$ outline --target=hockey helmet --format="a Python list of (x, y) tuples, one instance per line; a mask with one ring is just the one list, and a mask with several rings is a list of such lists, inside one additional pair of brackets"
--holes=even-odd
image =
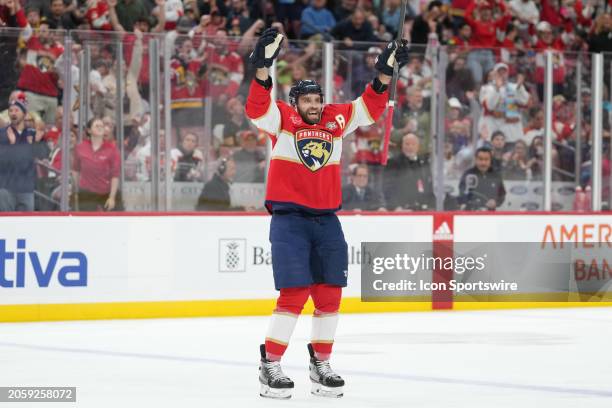
[(297, 106), (297, 103), (299, 96), (309, 94), (318, 94), (321, 96), (321, 100), (323, 103), (323, 95), (321, 87), (316, 81), (312, 80), (301, 80), (294, 84), (290, 90), (289, 97), (289, 101), (292, 106)]

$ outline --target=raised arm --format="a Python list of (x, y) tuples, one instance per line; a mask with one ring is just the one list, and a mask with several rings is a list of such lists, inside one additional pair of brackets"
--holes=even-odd
[(367, 85), (366, 89), (361, 96), (352, 102), (352, 111), (351, 118), (344, 131), (344, 135), (348, 135), (361, 126), (367, 126), (377, 121), (386, 108), (388, 99), (387, 89), (392, 79), (394, 63), (397, 61), (400, 70), (408, 61), (409, 57), (408, 45), (406, 40), (402, 40), (401, 42), (395, 41), (390, 42), (384, 50), (377, 58), (375, 65), (378, 75), (374, 79), (372, 83)]
[(249, 58), (249, 62), (257, 69), (255, 78), (251, 84), (246, 104), (246, 114), (256, 127), (270, 134), (277, 135), (281, 122), (281, 116), (277, 105), (272, 101), (271, 96), (272, 80), (269, 75), (269, 68), (280, 52), (281, 44), (284, 38), (276, 29), (271, 28), (266, 30), (258, 40), (254, 49)]

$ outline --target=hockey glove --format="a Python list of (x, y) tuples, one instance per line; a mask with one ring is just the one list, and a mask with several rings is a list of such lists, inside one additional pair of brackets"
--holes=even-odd
[(274, 28), (267, 28), (262, 34), (258, 40), (252, 53), (250, 54), (249, 59), (250, 63), (256, 68), (268, 68), (273, 64), (273, 60), (277, 57), (280, 51), (281, 44), (285, 37)]
[(399, 70), (400, 69), (409, 62), (408, 42), (405, 40), (396, 41), (398, 40), (389, 43), (382, 53), (378, 56), (375, 64), (375, 68), (384, 75), (391, 76), (393, 75), (394, 64), (397, 60)]

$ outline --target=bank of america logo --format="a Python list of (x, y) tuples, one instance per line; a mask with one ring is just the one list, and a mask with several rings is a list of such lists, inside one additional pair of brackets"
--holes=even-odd
[(445, 220), (438, 228), (434, 233), (434, 240), (451, 240), (453, 239), (453, 235), (451, 230), (447, 222)]
[(246, 272), (246, 239), (219, 239), (219, 272)]

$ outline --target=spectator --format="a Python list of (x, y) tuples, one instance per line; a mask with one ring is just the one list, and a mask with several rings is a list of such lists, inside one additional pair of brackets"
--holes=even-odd
[(250, 129), (250, 124), (246, 117), (244, 109), (244, 103), (238, 98), (231, 98), (226, 104), (226, 108), (228, 116), (224, 124), (223, 131), (223, 145), (228, 146), (239, 146), (239, 133)]
[[(28, 26), (28, 22), (27, 18), (20, 1), (14, 0), (5, 0), (0, 6), (0, 25), (4, 27), (26, 28)], [(29, 30), (31, 31), (31, 27)]]
[(423, 91), (423, 96), (427, 97), (431, 95), (431, 89), (432, 73), (428, 63), (423, 63), (423, 56), (418, 54), (410, 57), (410, 61), (406, 66), (402, 68), (399, 74), (400, 79), (409, 87), (416, 86), (420, 87)]
[(300, 31), (300, 20), (304, 6), (306, 5), (299, 0), (279, 0), (276, 2), (276, 20), (282, 23), (291, 37), (289, 38), (298, 38)]
[[(470, 130), (470, 125), (469, 121), (465, 120), (460, 120), (456, 119), (449, 122), (447, 131), (446, 136), (448, 141), (452, 143), (453, 149), (453, 154), (456, 154), (457, 152), (471, 143)], [(454, 108), (449, 109), (453, 112), (460, 109)]]
[[(111, 21), (114, 22), (114, 27), (116, 31), (124, 31), (133, 32), (138, 22), (149, 21), (149, 14), (142, 0), (107, 0), (110, 10)], [(156, 4), (161, 7), (163, 5), (165, 10), (165, 0), (156, 0)], [(143, 30), (142, 26), (137, 27), (142, 31), (149, 31), (147, 30)], [(161, 17), (165, 18), (165, 13), (160, 13)]]
[(535, 137), (540, 136), (544, 134), (545, 116), (543, 108), (539, 107), (534, 107), (529, 110), (529, 117), (527, 125), (524, 130), (524, 136), (523, 140), (530, 145)]
[(48, 154), (45, 144), (37, 141), (35, 129), (27, 127), (25, 120), (27, 113), (27, 101), (22, 94), (20, 98), (15, 99), (10, 102), (9, 109), (10, 124), (0, 130), (0, 211), (34, 211), (34, 192), (36, 177), (34, 162), (35, 157), (42, 158)]
[(493, 170), (496, 172), (501, 172), (504, 166), (505, 162), (505, 156), (507, 152), (505, 137), (504, 133), (498, 130), (492, 133), (491, 138), (492, 165)]
[(76, 203), (75, 207), (81, 211), (101, 211), (106, 210), (111, 211), (119, 207), (117, 197), (119, 183), (120, 163), (119, 150), (111, 143), (104, 141), (104, 134), (105, 128), (103, 120), (98, 118), (94, 118), (87, 122), (86, 131), (88, 137), (75, 147), (73, 166), (73, 176), (79, 193), (75, 194)]
[[(227, 28), (232, 31), (237, 32), (237, 36), (244, 34), (252, 25), (256, 21), (251, 17), (248, 9), (246, 0), (231, 0), (231, 5), (227, 17)], [(233, 31), (237, 28), (237, 31)]]
[[(497, 4), (503, 16), (493, 20), (493, 15), (492, 4), (485, 0), (473, 0), (465, 11), (465, 20), (472, 28), (473, 33), (470, 44), (474, 48), (468, 55), (467, 63), (471, 70), (475, 81), (478, 83), (482, 82), (484, 73), (492, 69), (495, 63), (494, 54), (492, 50), (496, 45), (497, 41), (496, 34), (496, 30), (500, 30), (504, 32), (511, 17), (507, 10), (503, 1), (499, 1)], [(478, 6), (478, 16), (474, 16), (474, 12)]]
[(482, 147), (476, 150), (475, 159), (476, 165), (468, 170), (462, 175), (459, 186), (459, 200), (462, 209), (469, 210), (488, 210), (493, 211), (503, 204), (506, 193), (501, 174), (493, 170), (492, 165), (492, 153), (490, 148)]
[(177, 24), (179, 20), (184, 14), (183, 4), (181, 0), (165, 0), (163, 5), (157, 5), (152, 11), (152, 15), (159, 16), (163, 13), (165, 22), (164, 29), (166, 31), (171, 31), (177, 29)]
[(372, 78), (376, 74), (375, 64), (377, 56), (383, 51), (378, 47), (370, 47), (363, 56), (363, 60), (356, 63), (354, 67), (352, 87), (351, 90), (354, 95), (360, 95), (371, 80), (368, 78)]
[(338, 22), (331, 32), (331, 35), (338, 40), (343, 42), (342, 48), (346, 49), (365, 50), (370, 46), (367, 44), (355, 44), (355, 42), (375, 42), (377, 39), (370, 24), (366, 19), (366, 16), (362, 8), (356, 8), (348, 19)]
[(333, 11), (336, 21), (341, 21), (346, 19), (350, 17), (353, 13), (357, 7), (358, 0), (340, 0), (336, 5)]
[(104, 126), (104, 135), (103, 137), (105, 142), (108, 142), (116, 146), (116, 141), (115, 126), (114, 122), (112, 118), (108, 116), (104, 116), (102, 119)]
[(511, 14), (515, 17), (519, 31), (526, 33), (532, 27), (538, 24), (540, 17), (540, 13), (536, 5), (533, 0), (511, 0), (509, 3), (509, 7)]
[(211, 180), (206, 183), (199, 197), (196, 210), (201, 211), (227, 211), (232, 210), (230, 196), (230, 186), (236, 174), (236, 164), (232, 158), (227, 159), (222, 159), (217, 169)]
[(53, 35), (49, 30), (49, 22), (42, 21), (38, 31), (32, 35), (26, 43), (26, 51), (27, 55), (17, 84), (17, 88), (24, 91), (29, 103), (29, 109), (40, 115), (46, 124), (54, 124), (59, 92), (58, 87), (58, 74), (55, 67), (56, 60), (63, 54), (63, 46), (55, 41)]
[[(15, 90), (10, 93), (8, 100), (8, 106), (11, 106), (14, 101), (19, 100), (28, 100), (24, 92), (19, 90)], [(8, 108), (0, 113), (0, 126), (8, 126), (11, 122), (9, 114), (9, 110)], [(34, 118), (35, 124), (37, 128), (41, 123), (44, 127), (44, 124), (38, 113), (30, 111), (27, 113)], [(62, 110), (61, 106), (59, 106), (56, 111), (56, 119), (58, 114), (57, 111)]]
[(431, 124), (431, 117), (429, 109), (424, 106), (423, 90), (417, 86), (412, 86), (406, 90), (406, 96), (407, 106), (402, 109), (398, 109), (394, 119), (396, 130), (392, 131), (391, 139), (397, 147), (401, 147), (403, 144), (402, 140), (405, 134), (412, 133), (416, 135), (419, 139), (419, 154), (424, 156), (430, 154)]
[(387, 31), (385, 25), (381, 24), (378, 18), (375, 14), (371, 14), (371, 15), (367, 17), (368, 22), (370, 22), (375, 36), (379, 42), (390, 42), (393, 38), (392, 34)]
[(77, 28), (81, 23), (81, 21), (74, 11), (68, 11), (63, 0), (50, 0), (50, 7), (49, 11), (45, 16), (45, 17), (51, 29), (56, 29), (72, 30)]
[(532, 179), (532, 171), (531, 167), (535, 163), (535, 159), (529, 158), (527, 145), (523, 140), (519, 140), (514, 144), (512, 152), (506, 153), (505, 165), (502, 171), (505, 180), (526, 180), (528, 181)]
[(84, 16), (90, 28), (94, 30), (107, 31), (112, 31), (113, 27), (110, 16), (110, 8), (106, 0), (91, 0), (86, 3), (87, 4), (87, 8)]
[(103, 80), (110, 72), (110, 68), (108, 64), (105, 60), (99, 59), (93, 63), (93, 69), (89, 75), (89, 80), (91, 92), (91, 108), (94, 116), (103, 116), (106, 108), (106, 95), (108, 91)]
[(382, 151), (381, 147), (384, 135), (384, 119), (382, 116), (377, 122), (369, 126), (363, 126), (356, 129), (352, 137), (352, 151), (353, 155), (352, 160), (353, 163), (364, 164), (368, 164), (368, 185), (381, 195), (383, 194), (383, 166), (381, 166), (381, 157)]
[(493, 73), (493, 81), (483, 86), (480, 93), (480, 100), (484, 111), (479, 124), (479, 129), (487, 134), (491, 134), (498, 130), (502, 131), (510, 144), (523, 139), (523, 132), (522, 115), (520, 109), (526, 105), (529, 100), (529, 95), (524, 85), (524, 76), (518, 73), (517, 82), (513, 83), (508, 80), (508, 66), (503, 63), (498, 63), (495, 67)]
[(204, 157), (203, 153), (197, 148), (197, 136), (193, 133), (189, 132), (183, 136), (178, 147), (171, 150), (171, 156), (173, 168), (175, 169), (173, 181), (184, 182), (202, 181), (202, 168)]
[[(41, 19), (41, 13), (40, 9), (34, 6), (28, 6), (26, 9), (26, 14), (27, 22), (31, 28), (32, 29), (38, 29)], [(16, 3), (19, 4), (19, 2)]]
[(452, 37), (449, 41), (449, 45), (455, 46), (454, 51), (459, 52), (464, 52), (469, 51), (468, 47), (470, 42), (472, 38), (472, 34), (473, 34), (471, 25), (465, 22), (459, 26), (458, 34)]
[(384, 191), (387, 207), (391, 210), (430, 210), (435, 209), (435, 197), (433, 193), (433, 180), (429, 161), (425, 158), (418, 156), (420, 140), (414, 133), (406, 133), (402, 138), (401, 153), (389, 161), (384, 173)]
[(133, 37), (128, 38), (129, 58), (129, 66), (121, 73), (124, 77), (124, 85), (123, 94), (121, 99), (123, 102), (121, 107), (116, 106), (117, 102), (116, 75), (118, 75), (117, 66), (110, 55), (100, 57), (108, 66), (113, 67), (102, 79), (102, 84), (106, 89), (104, 101), (104, 114), (99, 116), (109, 117), (114, 121), (117, 109), (123, 109), (125, 116), (126, 126), (128, 126), (135, 116), (141, 116), (145, 109), (146, 103), (140, 94), (138, 87), (138, 80), (143, 62), (143, 48), (142, 33), (139, 29), (135, 29)]
[(343, 187), (342, 192), (342, 207), (344, 210), (367, 211), (384, 210), (383, 200), (379, 193), (369, 186), (369, 173), (368, 166), (364, 164), (360, 164), (353, 167), (351, 174), (351, 183)]
[[(394, 39), (397, 34), (398, 28), (400, 25), (400, 21), (401, 7), (402, 3), (401, 0), (385, 0), (384, 5), (382, 12), (382, 22), (385, 27)], [(409, 18), (414, 18), (415, 14), (410, 4), (406, 3), (406, 16)]]
[(301, 39), (307, 39), (316, 34), (328, 34), (336, 24), (336, 21), (333, 15), (326, 7), (327, 0), (312, 0), (311, 5), (305, 8), (302, 12)]
[[(14, 62), (18, 60), (18, 47), (22, 48), (25, 42), (29, 40), (32, 35), (32, 27), (37, 28), (39, 25), (30, 24), (24, 12), (21, 1), (17, 0), (5, 0), (0, 2), (0, 27), (15, 28), (20, 28), (19, 36), (13, 35), (9, 32), (8, 35), (3, 35), (2, 41), (0, 41), (0, 51), (4, 64), (4, 68), (0, 77), (0, 98), (1, 104), (0, 111), (7, 108), (6, 102), (9, 98), (10, 92), (14, 89), (20, 74), (20, 68), (15, 69)], [(38, 14), (38, 20), (40, 20), (40, 14)], [(37, 22), (33, 17), (32, 21)], [(4, 123), (8, 124), (8, 120)], [(3, 122), (0, 126), (4, 126)]]
[[(172, 124), (179, 136), (184, 129), (189, 128), (200, 127), (204, 125), (204, 101), (206, 94), (206, 84), (203, 78), (202, 66), (199, 62), (194, 60), (189, 62), (192, 56), (179, 54), (178, 58), (173, 58), (171, 62), (172, 73), (171, 74), (171, 102)], [(186, 39), (180, 49), (184, 49), (186, 44), (191, 44), (191, 40)]]
[(589, 52), (596, 53), (606, 52), (607, 53), (612, 52), (612, 17), (609, 12), (599, 16), (595, 21), (593, 29), (588, 38)]
[(221, 16), (225, 16), (228, 15), (228, 10), (225, 4), (225, 0), (197, 0), (196, 4), (200, 16), (212, 15), (214, 12)]
[(213, 98), (217, 98), (224, 103), (230, 98), (236, 96), (244, 77), (244, 64), (242, 59), (239, 54), (235, 51), (237, 44), (227, 37), (227, 32), (223, 29), (219, 29), (214, 38), (210, 40), (210, 44), (206, 48), (204, 58), (207, 68), (207, 72), (210, 94)]
[(441, 24), (446, 16), (442, 9), (442, 2), (438, 0), (433, 0), (427, 5), (427, 9), (421, 14), (416, 17), (413, 23), (410, 36), (412, 44), (424, 45), (428, 44), (429, 34), (437, 34), (440, 39), (442, 35), (442, 28)]
[(257, 146), (257, 137), (256, 133), (250, 130), (239, 131), (238, 137), (240, 145), (240, 149), (234, 152), (232, 157), (236, 166), (236, 173), (233, 181), (239, 183), (264, 183), (264, 172), (266, 164), (266, 158), (264, 154)]
[(533, 48), (537, 51), (535, 65), (536, 63), (535, 80), (537, 87), (539, 99), (543, 101), (544, 91), (545, 61), (545, 51), (549, 50), (553, 52), (553, 94), (564, 94), (565, 70), (565, 64), (563, 52), (565, 47), (561, 38), (554, 36), (551, 25), (545, 21), (541, 21), (537, 26), (538, 40)]
[[(528, 158), (534, 162), (531, 167), (532, 173), (532, 178), (536, 180), (541, 180), (544, 167), (544, 142), (542, 136), (537, 136), (533, 138), (533, 139), (529, 147)], [(554, 148), (552, 151), (553, 163), (558, 162), (558, 156), (557, 152)], [(553, 170), (553, 180), (558, 179), (555, 175), (556, 174)]]
[[(476, 89), (476, 85), (471, 70), (466, 67), (466, 59), (462, 56), (457, 56), (448, 66), (446, 72), (446, 93), (449, 98), (456, 97), (463, 105), (470, 105), (470, 99), (473, 98), (473, 94)], [(470, 27), (467, 25), (463, 27)]]

